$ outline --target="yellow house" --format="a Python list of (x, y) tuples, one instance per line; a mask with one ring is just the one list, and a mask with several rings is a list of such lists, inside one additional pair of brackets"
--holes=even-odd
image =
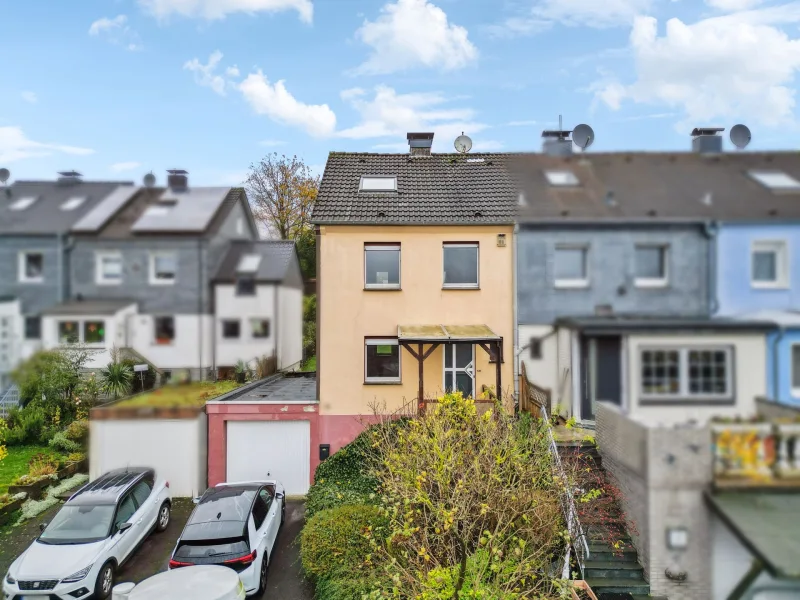
[(319, 403), (319, 444), (330, 444), (332, 452), (352, 440), (375, 414), (422, 409), (446, 390), (457, 390), (476, 398), (494, 395), (498, 391), (510, 405), (513, 392), (513, 284), (514, 270), (512, 241), (517, 192), (504, 166), (503, 154), (431, 154), (433, 134), (409, 134), (409, 154), (330, 153), (313, 215), (317, 236), (317, 392)]

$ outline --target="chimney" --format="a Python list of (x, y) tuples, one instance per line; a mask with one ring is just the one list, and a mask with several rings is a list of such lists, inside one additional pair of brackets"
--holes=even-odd
[(167, 178), (167, 187), (175, 191), (185, 191), (188, 187), (188, 173), (186, 170), (178, 169), (172, 169), (167, 171), (168, 175)]
[(431, 155), (431, 150), (434, 133), (408, 133), (407, 138), (410, 150), (410, 154), (413, 156), (427, 156)]
[(60, 185), (72, 185), (80, 183), (81, 181), (82, 174), (73, 170), (71, 171), (58, 172), (59, 176), (57, 183)]
[(546, 130), (542, 132), (543, 143), (542, 150), (545, 154), (552, 156), (568, 156), (572, 154), (573, 150), (573, 142), (570, 137), (572, 130)]
[(715, 128), (696, 128), (690, 133), (693, 138), (692, 145), (693, 152), (701, 154), (718, 154), (723, 152), (722, 142), (722, 138), (719, 134), (725, 130), (725, 128)]

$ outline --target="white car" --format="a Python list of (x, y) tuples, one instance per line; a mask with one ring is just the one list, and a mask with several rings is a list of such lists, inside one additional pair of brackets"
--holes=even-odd
[(246, 596), (244, 586), (235, 571), (224, 567), (213, 565), (204, 565), (166, 571), (153, 576), (137, 584), (125, 583), (117, 585), (113, 590), (112, 599), (118, 600), (244, 600)]
[(285, 519), (285, 491), (283, 485), (275, 480), (219, 484), (209, 489), (197, 500), (197, 504), (176, 544), (169, 562), (170, 569), (199, 565), (221, 565), (231, 568), (238, 573), (248, 595), (260, 595), (266, 587), (268, 565), (272, 557), (279, 530)]
[(104, 600), (111, 595), (116, 571), (130, 557), (152, 530), (164, 531), (169, 524), (171, 504), (168, 482), (157, 479), (154, 470), (145, 468), (128, 468), (110, 471), (79, 489), (60, 509), (49, 524), (41, 526), (42, 532), (26, 551), (13, 562), (3, 581), (3, 590), (6, 600), (72, 600), (91, 597)]

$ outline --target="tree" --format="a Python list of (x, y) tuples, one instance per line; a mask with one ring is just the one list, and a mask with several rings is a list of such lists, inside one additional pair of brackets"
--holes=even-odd
[(319, 177), (312, 175), (310, 168), (298, 156), (289, 157), (272, 152), (251, 166), (245, 184), (255, 217), (266, 225), (272, 233), (284, 240), (296, 240), (311, 230), (310, 218), (319, 187)]

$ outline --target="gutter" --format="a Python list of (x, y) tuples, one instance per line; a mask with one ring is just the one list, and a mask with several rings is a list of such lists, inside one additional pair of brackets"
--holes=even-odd
[(773, 400), (776, 402), (780, 402), (780, 388), (779, 384), (780, 380), (780, 365), (779, 367), (780, 344), (785, 334), (786, 329), (784, 325), (779, 325), (778, 333), (773, 342), (772, 348), (773, 356)]
[[(518, 307), (518, 270), (517, 259), (518, 247), (517, 249), (519, 225), (515, 224), (513, 229), (512, 240), (512, 266), (513, 270), (512, 274), (513, 288), (513, 343), (514, 353), (513, 378), (515, 406), (519, 406), (519, 371), (519, 330)], [(498, 399), (500, 396), (500, 390), (498, 390)]]
[(715, 315), (719, 309), (719, 303), (717, 293), (717, 240), (718, 226), (717, 222), (707, 221), (703, 223), (703, 232), (709, 241), (708, 263), (707, 270), (707, 282), (708, 304), (709, 315)]

